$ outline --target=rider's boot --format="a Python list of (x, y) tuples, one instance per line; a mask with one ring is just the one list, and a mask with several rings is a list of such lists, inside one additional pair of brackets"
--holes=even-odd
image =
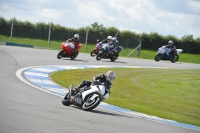
[(65, 101), (66, 100), (68, 96), (67, 93), (64, 97)]
[(76, 87), (77, 88), (73, 88), (72, 91), (72, 93), (73, 95), (79, 92), (80, 90), (80, 89)]
[(76, 96), (70, 96), (70, 102), (74, 104), (75, 102)]

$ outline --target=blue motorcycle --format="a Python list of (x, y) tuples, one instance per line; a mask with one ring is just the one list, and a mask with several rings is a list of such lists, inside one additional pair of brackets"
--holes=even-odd
[(179, 59), (179, 54), (184, 50), (180, 49), (176, 49), (176, 51), (174, 55), (172, 57), (171, 53), (170, 55), (171, 49), (170, 49), (165, 46), (163, 46), (159, 48), (158, 51), (158, 52), (155, 57), (155, 61), (165, 60), (169, 60), (173, 63), (177, 62)]

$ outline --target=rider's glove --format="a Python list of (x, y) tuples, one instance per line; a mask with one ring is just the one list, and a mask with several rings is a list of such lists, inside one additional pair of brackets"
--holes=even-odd
[(93, 83), (96, 85), (102, 84), (101, 83), (101, 82), (97, 80), (96, 79)]

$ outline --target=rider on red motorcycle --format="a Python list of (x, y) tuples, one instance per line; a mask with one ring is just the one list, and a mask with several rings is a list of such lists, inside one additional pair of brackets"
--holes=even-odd
[(77, 35), (76, 33), (73, 37), (65, 41), (68, 42), (66, 41), (73, 43), (75, 47), (74, 51), (73, 52), (73, 53), (77, 53), (78, 49), (78, 46), (80, 42), (79, 37), (78, 33)]

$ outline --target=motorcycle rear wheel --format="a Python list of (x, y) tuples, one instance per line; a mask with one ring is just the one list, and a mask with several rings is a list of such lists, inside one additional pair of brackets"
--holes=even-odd
[[(82, 104), (82, 109), (86, 111), (90, 111), (98, 106), (102, 100), (100, 95), (98, 93), (95, 93), (91, 94), (86, 98), (86, 99), (83, 105)], [(96, 94), (99, 95), (99, 96), (95, 98), (95, 99), (91, 101), (90, 98), (94, 95), (92, 94)]]
[(78, 56), (79, 52), (78, 50), (77, 53), (71, 56), (70, 55), (71, 60), (73, 60)]
[(118, 54), (113, 55), (110, 59), (111, 61), (115, 61), (118, 57)]
[(70, 58), (72, 59), (70, 60), (74, 60), (76, 58), (73, 54)]
[(173, 64), (174, 63), (178, 61), (179, 59), (179, 55), (174, 55), (174, 58), (170, 60)]

